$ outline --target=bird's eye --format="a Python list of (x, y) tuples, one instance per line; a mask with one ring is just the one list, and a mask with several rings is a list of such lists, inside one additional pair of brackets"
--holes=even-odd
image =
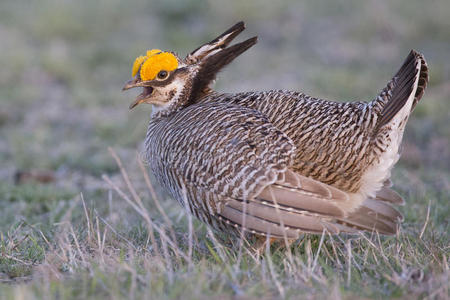
[(159, 80), (163, 80), (167, 78), (169, 74), (167, 71), (164, 70), (160, 71), (157, 75), (157, 79)]

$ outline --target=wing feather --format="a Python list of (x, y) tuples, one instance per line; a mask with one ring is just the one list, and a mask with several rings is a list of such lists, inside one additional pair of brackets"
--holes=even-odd
[(382, 233), (393, 234), (402, 216), (387, 202), (398, 203), (400, 198), (386, 187), (373, 199), (366, 199), (361, 207), (354, 213), (347, 215), (344, 208), (350, 197), (348, 193), (334, 187), (296, 173), (288, 168), (293, 162), (295, 147), (290, 138), (271, 124), (264, 115), (254, 110), (235, 105), (223, 103), (200, 103), (187, 107), (174, 115), (174, 119), (158, 123), (159, 128), (153, 128), (150, 122), (146, 144), (148, 151), (150, 165), (161, 184), (183, 205), (189, 204), (188, 209), (201, 219), (212, 224), (211, 215), (215, 215), (231, 227), (260, 235), (269, 234), (274, 237), (296, 238), (303, 232), (320, 233), (326, 230), (332, 233), (345, 232), (354, 233), (360, 230), (377, 230)]
[[(383, 198), (379, 197), (366, 199), (356, 211), (347, 216), (338, 206), (349, 197), (342, 197), (345, 193), (335, 188), (287, 170), (276, 182), (265, 187), (256, 197), (246, 201), (239, 199), (228, 199), (224, 204), (224, 209), (219, 214), (235, 223), (233, 224), (250, 232), (254, 231), (260, 234), (266, 225), (266, 234), (277, 237), (284, 232), (287, 238), (296, 238), (300, 232), (320, 234), (325, 230), (333, 234), (341, 232), (354, 233), (360, 231), (376, 231), (382, 234), (395, 235), (398, 225), (403, 219), (402, 215)], [(334, 199), (333, 195), (342, 196), (339, 200)], [(329, 192), (325, 193), (323, 188), (327, 188)]]

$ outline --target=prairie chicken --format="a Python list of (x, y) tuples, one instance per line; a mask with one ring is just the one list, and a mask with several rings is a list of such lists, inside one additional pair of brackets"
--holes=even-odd
[(391, 204), (402, 204), (403, 200), (391, 187), (389, 176), (392, 168), (399, 158), (399, 148), (408, 117), (423, 94), (428, 81), (428, 70), (424, 57), (413, 49), (393, 78), (375, 99), (369, 102), (340, 103), (311, 97), (299, 92), (280, 91), (229, 93), (219, 93), (211, 89), (211, 84), (220, 70), (257, 42), (257, 37), (230, 46), (230, 42), (245, 29), (241, 21), (210, 42), (201, 46), (182, 59), (175, 54), (154, 49), (136, 59), (132, 72), (133, 79), (124, 86), (123, 90), (143, 86), (143, 91), (130, 106), (130, 109), (141, 103), (148, 103), (153, 105), (145, 143), (146, 154), (150, 167), (160, 184), (187, 210), (201, 220), (220, 230), (236, 233), (244, 232), (248, 235), (295, 239), (302, 233), (342, 232), (375, 231), (384, 234), (395, 234), (402, 216)]

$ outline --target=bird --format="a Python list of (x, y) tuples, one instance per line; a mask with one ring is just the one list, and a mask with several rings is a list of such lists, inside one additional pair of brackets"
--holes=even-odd
[(399, 159), (403, 134), (408, 118), (423, 95), (428, 82), (428, 68), (423, 54), (412, 50), (394, 76), (372, 101), (338, 102), (312, 97), (300, 92), (279, 90), (224, 93), (215, 91), (212, 86), (218, 73), (235, 59), (257, 43), (257, 36), (235, 44), (230, 44), (245, 28), (244, 22), (238, 22), (216, 38), (202, 45), (183, 58), (173, 52), (154, 49), (135, 59), (132, 69), (132, 78), (122, 89), (143, 88), (129, 108), (145, 103), (153, 105), (145, 141), (145, 157), (152, 172), (161, 186), (190, 213), (213, 228), (231, 235), (265, 238), (272, 240), (295, 240), (304, 234), (377, 232), (384, 235), (396, 235), (403, 218), (402, 214), (393, 205), (404, 205), (404, 199), (392, 189), (391, 170)]

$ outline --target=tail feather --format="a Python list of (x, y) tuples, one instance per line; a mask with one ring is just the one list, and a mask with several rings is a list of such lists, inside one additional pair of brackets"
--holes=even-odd
[(419, 77), (418, 86), (415, 95), (415, 99), (412, 106), (412, 110), (413, 110), (418, 101), (421, 99), (427, 86), (429, 78), (428, 71), (428, 67), (425, 59), (423, 55), (419, 53), (418, 57), (421, 61), (421, 68)]
[(411, 112), (417, 103), (422, 97), (428, 82), (428, 68), (425, 60), (422, 54), (412, 50), (397, 73), (380, 94), (375, 101), (379, 105), (382, 107), (377, 124), (377, 129), (384, 125), (389, 123), (393, 118), (405, 105), (412, 96)]
[(375, 200), (379, 200), (395, 204), (399, 205), (403, 205), (404, 204), (404, 200), (398, 193), (391, 189), (387, 187), (382, 187), (376, 194), (375, 198), (377, 199)]
[(367, 198), (363, 203), (361, 207), (364, 207), (368, 209), (373, 211), (378, 217), (378, 218), (394, 222), (401, 221), (403, 220), (403, 215), (388, 203), (383, 201), (381, 201), (371, 198)]
[(388, 203), (374, 199), (366, 199), (359, 209), (346, 218), (340, 220), (346, 224), (353, 225), (368, 231), (377, 231), (382, 234), (392, 235), (396, 233), (398, 225), (403, 219), (403, 216), (394, 208)]
[(362, 206), (354, 213), (345, 220), (340, 220), (341, 224), (345, 226), (350, 227), (358, 228), (359, 230), (370, 231), (377, 231), (381, 234), (392, 235), (396, 233), (397, 229), (397, 223), (389, 220), (379, 218), (377, 214), (372, 210), (366, 207)]

